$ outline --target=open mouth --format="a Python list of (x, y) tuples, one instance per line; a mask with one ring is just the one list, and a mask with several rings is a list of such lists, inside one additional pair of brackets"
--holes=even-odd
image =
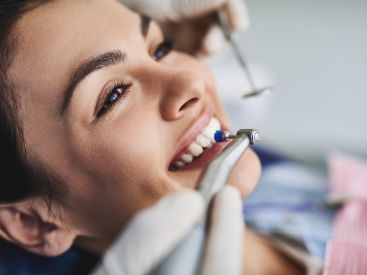
[(185, 147), (176, 154), (172, 162), (170, 163), (169, 170), (174, 171), (187, 169), (205, 165), (217, 155), (228, 143), (219, 144), (214, 141), (214, 135), (216, 131), (221, 129), (220, 123), (218, 119), (212, 116), (203, 130), (202, 130), (192, 138), (188, 145), (184, 146)]

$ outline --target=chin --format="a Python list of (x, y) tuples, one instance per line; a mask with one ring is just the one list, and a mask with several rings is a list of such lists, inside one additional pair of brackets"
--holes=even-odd
[(250, 147), (241, 158), (233, 170), (229, 178), (228, 183), (229, 184), (236, 187), (240, 192), (242, 198), (246, 198), (255, 188), (258, 182), (261, 172), (261, 166), (260, 161), (258, 157)]

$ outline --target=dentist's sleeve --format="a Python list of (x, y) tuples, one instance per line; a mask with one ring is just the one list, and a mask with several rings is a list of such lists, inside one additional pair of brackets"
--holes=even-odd
[[(200, 194), (195, 191), (188, 191), (183, 193), (172, 195), (163, 199), (154, 206), (138, 214), (121, 234), (114, 245), (105, 254), (100, 265), (92, 275), (138, 275), (149, 274), (185, 237), (198, 223), (202, 216), (204, 208), (203, 200)], [(237, 190), (228, 186), (218, 193), (214, 201), (209, 235), (200, 270), (200, 275), (214, 275), (227, 274), (240, 275), (242, 271), (242, 250), (244, 230), (241, 199)]]

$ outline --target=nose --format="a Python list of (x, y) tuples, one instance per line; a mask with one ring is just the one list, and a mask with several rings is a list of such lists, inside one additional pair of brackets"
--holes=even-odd
[(160, 111), (163, 119), (169, 121), (175, 120), (185, 115), (185, 113), (199, 109), (206, 89), (206, 87), (204, 79), (197, 75), (191, 72), (187, 71), (173, 73), (169, 78), (166, 76), (165, 80), (167, 80), (163, 86), (163, 92), (160, 103)]

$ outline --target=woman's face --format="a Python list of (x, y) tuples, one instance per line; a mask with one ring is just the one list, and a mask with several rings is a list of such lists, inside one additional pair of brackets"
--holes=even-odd
[[(201, 152), (209, 143), (205, 135), (212, 135), (218, 119), (222, 129), (229, 129), (227, 118), (217, 96), (214, 82), (208, 68), (191, 56), (174, 51), (170, 52), (158, 25), (130, 11), (114, 0), (58, 0), (42, 6), (26, 14), (19, 23), (16, 29), (20, 43), (10, 74), (21, 101), (20, 118), (24, 128), (25, 143), (30, 162), (37, 160), (63, 180), (68, 190), (62, 200), (65, 212), (64, 221), (86, 236), (112, 238), (131, 215), (140, 209), (150, 205), (166, 194), (188, 188), (195, 188), (204, 167), (224, 147), (216, 145)], [(256, 155), (249, 149), (236, 168), (231, 178), (231, 183), (239, 187), (243, 196), (249, 193), (256, 183), (261, 168)], [(192, 162), (182, 168), (184, 161), (189, 162), (193, 158)]]

